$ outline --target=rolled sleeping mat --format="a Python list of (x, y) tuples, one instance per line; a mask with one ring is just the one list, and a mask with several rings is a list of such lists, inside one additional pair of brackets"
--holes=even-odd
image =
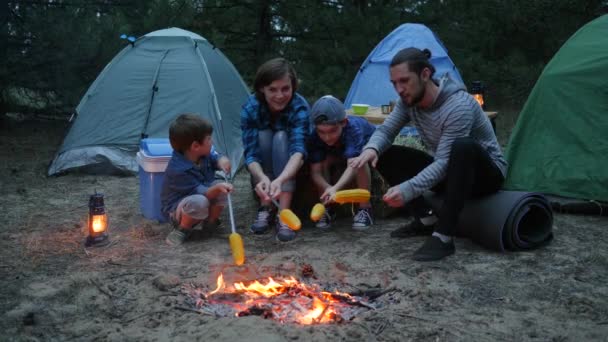
[[(547, 244), (553, 237), (552, 229), (553, 221), (553, 213), (549, 202), (544, 195), (534, 192), (500, 191), (494, 194), (466, 201), (458, 222), (455, 235), (469, 238), (478, 244), (489, 249), (502, 252), (506, 250), (516, 251), (533, 249)], [(439, 212), (443, 201), (442, 195), (428, 192), (424, 196), (435, 211)]]

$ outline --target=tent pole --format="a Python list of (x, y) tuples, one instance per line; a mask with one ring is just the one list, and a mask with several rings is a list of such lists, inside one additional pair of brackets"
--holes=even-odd
[(150, 119), (152, 107), (154, 100), (155, 95), (158, 90), (157, 81), (158, 83), (158, 77), (160, 72), (160, 68), (162, 63), (169, 51), (165, 49), (165, 51), (160, 59), (154, 75), (152, 87), (151, 86), (152, 92), (148, 109), (145, 122), (142, 130), (141, 137), (142, 139), (148, 137), (147, 133), (149, 121)]

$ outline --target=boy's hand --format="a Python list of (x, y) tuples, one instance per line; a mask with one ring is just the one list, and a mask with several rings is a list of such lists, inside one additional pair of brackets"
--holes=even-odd
[(231, 170), (231, 165), (230, 161), (226, 156), (222, 156), (218, 161), (218, 167), (227, 175), (229, 175)]
[(264, 176), (257, 184), (255, 188), (255, 190), (259, 198), (263, 201), (270, 201), (270, 195), (269, 197), (270, 187), (270, 183), (271, 185), (270, 179), (266, 176)]
[(324, 205), (325, 205), (334, 201), (337, 190), (332, 186), (329, 187), (328, 186), (320, 197), (320, 199)]
[(208, 188), (206, 195), (207, 199), (213, 199), (217, 198), (220, 194), (224, 193), (228, 193), (233, 191), (233, 185), (229, 183), (221, 182), (223, 183), (219, 183), (215, 184)]
[(387, 191), (383, 196), (383, 199), (389, 207), (402, 207), (405, 203), (405, 202), (401, 193), (399, 185), (389, 188)]
[(369, 148), (362, 151), (362, 152), (358, 157), (350, 159), (347, 164), (354, 169), (358, 169), (369, 162), (371, 162), (372, 167), (376, 167), (378, 160), (378, 153), (373, 149)]

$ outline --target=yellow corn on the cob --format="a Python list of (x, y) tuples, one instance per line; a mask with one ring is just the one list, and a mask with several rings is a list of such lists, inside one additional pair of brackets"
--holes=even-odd
[(352, 189), (346, 190), (337, 191), (335, 197), (335, 202), (340, 204), (349, 203), (364, 203), (369, 201), (371, 196), (369, 191), (365, 189)]
[(325, 212), (325, 207), (322, 203), (318, 203), (313, 206), (313, 207), (310, 214), (310, 217), (313, 222), (316, 222), (320, 220), (323, 216)]
[(279, 215), (280, 220), (284, 223), (291, 229), (295, 231), (299, 230), (301, 227), (301, 222), (299, 218), (289, 209), (282, 209)]
[(231, 233), (229, 236), (229, 241), (233, 256), (235, 264), (237, 265), (241, 265), (243, 264), (245, 260), (244, 245), (241, 236), (237, 233)]

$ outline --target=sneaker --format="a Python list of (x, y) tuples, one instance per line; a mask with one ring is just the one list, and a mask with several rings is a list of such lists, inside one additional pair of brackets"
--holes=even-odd
[(373, 223), (373, 222), (371, 214), (371, 208), (367, 208), (363, 209), (359, 209), (355, 215), (353, 219), (353, 223), (352, 227), (354, 230), (358, 230), (360, 231), (368, 229)]
[(424, 225), (419, 219), (413, 219), (415, 220), (398, 228), (390, 233), (391, 238), (407, 238), (417, 236), (427, 236), (432, 234), (434, 229), (434, 225)]
[(425, 214), (419, 217), (421, 218), (419, 218), (423, 225), (430, 226), (434, 224), (438, 221), (438, 217), (437, 217), (432, 209), (429, 209), (428, 211), (424, 213)]
[(315, 223), (316, 228), (323, 229), (321, 230), (329, 229), (331, 226), (331, 221), (335, 219), (335, 215), (333, 211), (328, 208), (318, 222)]
[(455, 250), (454, 244), (452, 240), (446, 243), (442, 242), (440, 238), (435, 236), (430, 236), (424, 243), (413, 255), (413, 259), (417, 261), (434, 261), (439, 260), (450, 255), (454, 254)]
[(187, 238), (188, 234), (188, 232), (184, 230), (176, 228), (174, 228), (168, 235), (165, 240), (167, 244), (171, 246), (176, 247), (183, 244)]
[(278, 241), (285, 242), (293, 240), (296, 236), (296, 232), (291, 229), (277, 217), (276, 230), (276, 238)]
[(255, 234), (262, 234), (266, 232), (269, 228), (271, 223), (272, 214), (270, 208), (263, 206), (258, 209), (256, 218), (253, 224), (251, 225), (250, 230)]

